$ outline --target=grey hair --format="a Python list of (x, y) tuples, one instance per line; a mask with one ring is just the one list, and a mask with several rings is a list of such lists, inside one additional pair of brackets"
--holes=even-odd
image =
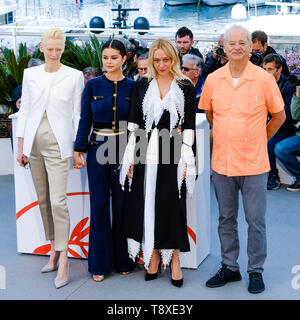
[(204, 65), (204, 61), (198, 56), (191, 54), (184, 54), (182, 58), (182, 63), (188, 62), (193, 63), (194, 63), (194, 68), (202, 71)]
[(250, 31), (246, 28), (241, 25), (237, 24), (235, 24), (231, 26), (230, 27), (227, 31), (224, 32), (224, 41), (226, 44), (227, 40), (228, 34), (233, 30), (237, 29), (245, 33), (247, 36), (249, 43), (251, 43), (252, 39), (251, 41), (252, 37)]
[(30, 67), (38, 66), (44, 64), (44, 61), (40, 60), (42, 59), (35, 58), (31, 58), (28, 63), (27, 66), (27, 68), (32, 68)]
[(98, 76), (98, 72), (97, 68), (93, 67), (87, 67), (82, 70), (83, 74), (87, 74), (85, 75), (90, 76), (92, 75), (96, 77)]
[(223, 38), (224, 40), (224, 33), (221, 33), (218, 37), (218, 41), (222, 40)]
[(148, 52), (141, 54), (137, 59), (137, 61), (145, 60), (149, 58), (149, 53)]

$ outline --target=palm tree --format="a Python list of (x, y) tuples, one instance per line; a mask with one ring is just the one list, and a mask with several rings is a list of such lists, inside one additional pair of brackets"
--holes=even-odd
[(26, 44), (21, 44), (19, 47), (18, 57), (17, 59), (13, 51), (5, 48), (3, 52), (3, 61), (0, 65), (0, 104), (5, 114), (1, 114), (0, 121), (0, 137), (9, 137), (10, 133), (11, 126), (11, 122), (8, 118), (8, 114), (12, 113), (13, 108), (12, 101), (12, 95), (13, 89), (22, 83), (24, 69), (25, 69), (30, 59), (30, 55), (28, 55), (27, 51)]
[(96, 36), (91, 36), (89, 41), (82, 41), (79, 43), (73, 42), (69, 40), (66, 40), (65, 50), (62, 59), (62, 63), (79, 70), (82, 70), (87, 67), (94, 67), (98, 69), (99, 74), (102, 74), (102, 52), (103, 42), (100, 43)]
[(0, 100), (0, 105), (5, 106), (7, 113), (11, 113), (12, 109), (12, 90), (22, 83), (23, 76), (24, 70), (27, 66), (28, 62), (31, 58), (29, 54), (27, 53), (27, 49), (26, 44), (20, 44), (18, 53), (18, 57), (17, 59), (13, 51), (6, 48), (4, 49), (3, 54), (4, 60), (2, 64), (0, 64), (0, 93), (1, 91)]

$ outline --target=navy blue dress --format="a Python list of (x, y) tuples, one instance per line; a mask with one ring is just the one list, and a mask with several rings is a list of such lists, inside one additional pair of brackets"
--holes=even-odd
[[(87, 152), (87, 168), (90, 196), (90, 229), (89, 242), (88, 265), (89, 272), (94, 275), (104, 275), (114, 271), (121, 272), (131, 271), (136, 265), (128, 257), (126, 241), (122, 238), (123, 212), (124, 193), (121, 188), (119, 181), (119, 161), (123, 155), (118, 153), (121, 138), (125, 138), (126, 147), (126, 127), (130, 109), (131, 93), (134, 81), (126, 78), (121, 81), (111, 81), (103, 75), (88, 81), (83, 92), (81, 117), (74, 147), (74, 151)], [(110, 217), (110, 197), (112, 201), (112, 224)], [(89, 136), (92, 128), (90, 139)]]

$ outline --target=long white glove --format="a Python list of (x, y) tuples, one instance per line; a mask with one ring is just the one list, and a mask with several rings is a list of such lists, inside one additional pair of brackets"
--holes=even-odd
[[(196, 175), (196, 170), (195, 157), (192, 148), (194, 141), (195, 134), (194, 130), (190, 129), (183, 130), (183, 141), (181, 149), (181, 157), (178, 165), (177, 174), (178, 187), (179, 193), (179, 197), (181, 197), (181, 188), (184, 178), (186, 182), (187, 192), (190, 197), (192, 197), (194, 191)], [(186, 172), (185, 179), (184, 177), (185, 171)]]
[[(134, 163), (134, 154), (136, 143), (136, 141), (135, 130), (138, 129), (138, 125), (133, 123), (128, 123), (128, 130), (131, 132), (129, 138), (121, 163), (120, 170), (120, 174), (119, 181), (122, 187), (122, 190), (126, 190), (125, 189), (126, 176), (128, 178), (129, 190), (130, 192), (131, 190), (132, 178), (129, 178), (127, 175), (131, 165), (132, 164)], [(133, 177), (133, 172), (132, 175)]]

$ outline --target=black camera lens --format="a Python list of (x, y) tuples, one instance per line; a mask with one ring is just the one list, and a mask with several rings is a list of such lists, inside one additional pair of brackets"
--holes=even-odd
[(251, 54), (250, 61), (254, 64), (258, 66), (261, 66), (263, 59), (263, 54), (259, 52), (251, 52)]
[(223, 46), (221, 46), (216, 49), (216, 54), (221, 57), (221, 56), (225, 56), (226, 55), (224, 50)]
[(296, 86), (300, 86), (300, 76), (294, 75), (290, 75), (289, 77), (289, 81), (292, 85)]

